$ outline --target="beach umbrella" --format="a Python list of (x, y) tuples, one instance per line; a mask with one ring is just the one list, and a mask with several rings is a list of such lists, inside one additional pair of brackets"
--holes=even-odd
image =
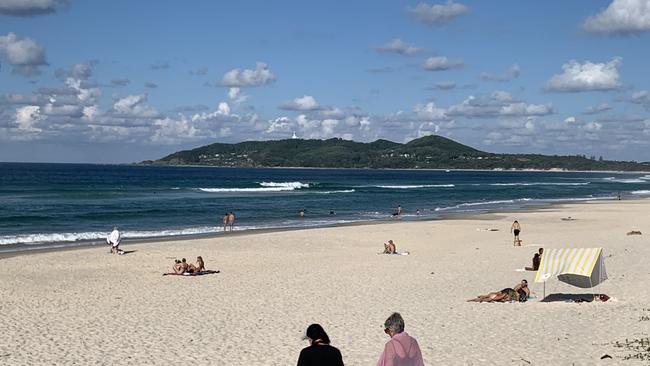
[(603, 256), (602, 248), (548, 248), (543, 252), (539, 268), (536, 275), (535, 282), (544, 282), (553, 277), (557, 276), (558, 280), (577, 287), (584, 288), (591, 288), (598, 285), (607, 279)]

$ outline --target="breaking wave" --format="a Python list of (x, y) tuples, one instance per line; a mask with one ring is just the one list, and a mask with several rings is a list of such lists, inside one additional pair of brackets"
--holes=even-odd
[(310, 188), (310, 183), (294, 182), (262, 182), (258, 184), (262, 187), (244, 188), (235, 187), (233, 188), (199, 188), (197, 189), (203, 192), (213, 193), (234, 192), (274, 192), (291, 191), (304, 188)]
[(409, 189), (430, 188), (451, 188), (456, 186), (453, 184), (430, 184), (428, 185), (379, 185), (375, 186), (378, 188), (391, 189)]

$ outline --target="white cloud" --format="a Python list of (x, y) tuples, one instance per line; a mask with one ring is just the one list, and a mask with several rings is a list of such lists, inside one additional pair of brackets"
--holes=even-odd
[(306, 111), (310, 111), (319, 109), (320, 107), (319, 105), (313, 96), (305, 95), (304, 96), (295, 98), (291, 101), (284, 102), (280, 106), (281, 109), (289, 110)]
[(622, 89), (624, 86), (620, 79), (617, 67), (622, 63), (622, 59), (617, 57), (606, 63), (595, 63), (588, 61), (582, 63), (572, 60), (562, 66), (563, 73), (552, 76), (546, 83), (546, 90), (560, 92), (606, 91)]
[(158, 116), (159, 112), (154, 108), (147, 104), (147, 97), (144, 93), (140, 95), (130, 95), (123, 98), (120, 98), (114, 101), (112, 109), (114, 114), (121, 117), (140, 118), (150, 118)]
[(567, 124), (575, 124), (577, 121), (575, 117), (571, 116), (569, 117), (568, 117), (563, 121)]
[(216, 113), (223, 115), (230, 115), (230, 113), (231, 111), (229, 106), (228, 103), (224, 102), (220, 102), (217, 109)]
[(594, 106), (590, 106), (582, 113), (589, 115), (594, 114), (598, 114), (612, 109), (613, 108), (606, 103), (601, 103), (601, 104)]
[(82, 110), (84, 109), (78, 105), (62, 104), (58, 104), (54, 101), (51, 102), (44, 105), (42, 109), (42, 114), (50, 116), (64, 116), (77, 118), (82, 117), (83, 113)]
[(638, 104), (642, 106), (647, 110), (650, 111), (650, 95), (647, 90), (644, 90), (633, 93), (631, 98), (630, 101), (635, 104)]
[(227, 94), (229, 99), (233, 101), (235, 104), (239, 104), (244, 102), (249, 99), (249, 96), (242, 93), (240, 88), (238, 87), (230, 87)]
[(56, 12), (59, 8), (68, 4), (68, 0), (0, 0), (0, 14), (15, 16), (29, 17), (39, 15), (47, 14)]
[(512, 64), (503, 74), (498, 74), (482, 73), (481, 79), (488, 81), (508, 81), (520, 77), (520, 67), (516, 64)]
[(460, 68), (464, 66), (464, 62), (461, 60), (451, 60), (444, 56), (435, 56), (427, 58), (422, 67), (427, 70), (432, 71), (437, 71), (446, 70), (454, 68)]
[(96, 120), (96, 119), (100, 114), (100, 112), (98, 106), (94, 105), (90, 106), (88, 106), (83, 108), (82, 112), (83, 116), (82, 118), (87, 121), (92, 122)]
[(606, 9), (599, 13), (586, 19), (582, 26), (583, 29), (589, 32), (597, 34), (632, 34), (646, 32), (650, 31), (650, 0), (614, 0)]
[(448, 116), (461, 116), (471, 118), (505, 117), (528, 116), (539, 116), (551, 114), (553, 110), (552, 106), (547, 104), (529, 104), (515, 99), (511, 94), (501, 91), (496, 91), (489, 95), (476, 97), (471, 95), (459, 104), (449, 107), (446, 112)]
[(40, 132), (43, 130), (34, 126), (39, 122), (45, 118), (40, 114), (40, 106), (25, 106), (16, 109), (15, 122), (18, 126), (18, 130), (22, 132)]
[(375, 48), (377, 51), (387, 53), (394, 53), (404, 55), (414, 55), (424, 50), (419, 48), (414, 45), (405, 43), (401, 39), (397, 38), (380, 47)]
[(249, 69), (233, 69), (229, 71), (223, 76), (222, 83), (224, 86), (235, 87), (260, 86), (265, 85), (275, 80), (274, 76), (266, 64), (262, 62), (257, 62), (255, 70)]
[(99, 88), (91, 87), (87, 87), (83, 85), (82, 80), (71, 78), (67, 78), (65, 84), (70, 88), (77, 92), (77, 98), (82, 104), (87, 105), (91, 105), (97, 103), (98, 99), (101, 95), (101, 92)]
[(588, 131), (594, 132), (595, 131), (600, 131), (602, 128), (602, 124), (597, 122), (591, 122), (584, 125), (584, 129)]
[(0, 52), (13, 67), (13, 73), (25, 76), (30, 76), (41, 75), (40, 67), (47, 65), (44, 49), (30, 38), (24, 38), (10, 32), (5, 36), (0, 36)]
[(288, 117), (283, 116), (268, 121), (268, 126), (265, 132), (269, 134), (278, 133), (278, 132), (287, 134), (293, 132), (293, 128), (294, 126), (291, 121)]
[(452, 81), (442, 81), (435, 84), (435, 88), (439, 90), (450, 90), (456, 88), (457, 85), (456, 82)]
[(440, 25), (444, 24), (468, 11), (468, 7), (460, 3), (456, 3), (452, 0), (448, 0), (446, 4), (437, 4), (429, 5), (425, 3), (420, 3), (414, 8), (408, 10), (419, 21), (427, 24), (436, 25)]
[(448, 120), (449, 119), (446, 114), (446, 110), (442, 108), (438, 108), (432, 101), (424, 105), (418, 104), (414, 105), (413, 111), (417, 120), (432, 121)]

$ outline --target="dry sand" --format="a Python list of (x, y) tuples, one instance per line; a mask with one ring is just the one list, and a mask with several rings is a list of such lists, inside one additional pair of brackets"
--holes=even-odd
[[(17, 256), (0, 260), (0, 365), (141, 365), (148, 364), (259, 365), (295, 365), (300, 350), (307, 345), (300, 337), (311, 322), (321, 323), (343, 355), (346, 365), (374, 365), (387, 339), (381, 324), (392, 311), (402, 312), (408, 332), (419, 340), (426, 365), (508, 365), (635, 364), (622, 359), (632, 351), (615, 347), (612, 342), (644, 337), (650, 332), (650, 243), (649, 200), (580, 203), (517, 213), (491, 214), (472, 218), (422, 222), (404, 222), (230, 236), (197, 240), (126, 245), (123, 249), (136, 251), (123, 256), (110, 255), (106, 247)], [(593, 291), (614, 297), (607, 303), (530, 302), (522, 304), (481, 304), (464, 302), (475, 295), (514, 286), (522, 278), (528, 279), (537, 298), (542, 296), (542, 285), (534, 283), (534, 272), (516, 272), (517, 268), (529, 265), (538, 246), (551, 247), (603, 246), (609, 279)], [(160, 276), (169, 271), (174, 258), (194, 259), (201, 254), (209, 269), (219, 269), (222, 273), (197, 277)], [(588, 291), (551, 280), (546, 285), (546, 294), (560, 293), (581, 294)], [(411, 256), (376, 255), (386, 240), (393, 238), (399, 251), (410, 250)], [(521, 222), (523, 247), (513, 247), (509, 226), (515, 218)], [(641, 230), (642, 236), (625, 236), (632, 229)], [(611, 360), (599, 360), (604, 353), (615, 357)], [(568, 215), (578, 220), (561, 221)], [(477, 231), (494, 227), (500, 231)]]

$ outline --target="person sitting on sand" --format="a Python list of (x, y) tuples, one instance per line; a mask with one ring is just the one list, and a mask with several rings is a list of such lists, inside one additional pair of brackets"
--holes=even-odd
[(384, 248), (385, 246), (384, 252), (381, 254), (396, 254), (396, 246), (392, 239), (387, 242), (389, 243), (384, 243)]
[(197, 256), (197, 264), (195, 265), (190, 263), (188, 266), (187, 271), (189, 273), (198, 273), (205, 270), (205, 265), (203, 260), (201, 256)]
[(330, 345), (330, 339), (320, 324), (311, 324), (307, 329), (305, 339), (309, 339), (310, 345), (301, 351), (298, 359), (297, 366), (317, 366), (321, 365), (326, 366), (344, 366), (341, 353), (338, 349)]
[(535, 253), (532, 259), (532, 267), (525, 267), (525, 270), (530, 271), (537, 271), (539, 268), (541, 260), (541, 256), (543, 252), (543, 248), (540, 248), (538, 252), (539, 253)]
[(186, 258), (182, 258), (182, 260), (180, 261), (176, 260), (174, 265), (173, 268), (173, 272), (176, 274), (180, 275), (184, 273), (188, 270), (188, 263), (186, 262)]
[(500, 302), (521, 301), (522, 299), (520, 296), (520, 291), (526, 294), (526, 300), (529, 293), (526, 280), (522, 280), (522, 282), (514, 287), (516, 289), (510, 288), (506, 288), (500, 291), (490, 293), (486, 295), (480, 295), (473, 299), (467, 300), (469, 302)]

